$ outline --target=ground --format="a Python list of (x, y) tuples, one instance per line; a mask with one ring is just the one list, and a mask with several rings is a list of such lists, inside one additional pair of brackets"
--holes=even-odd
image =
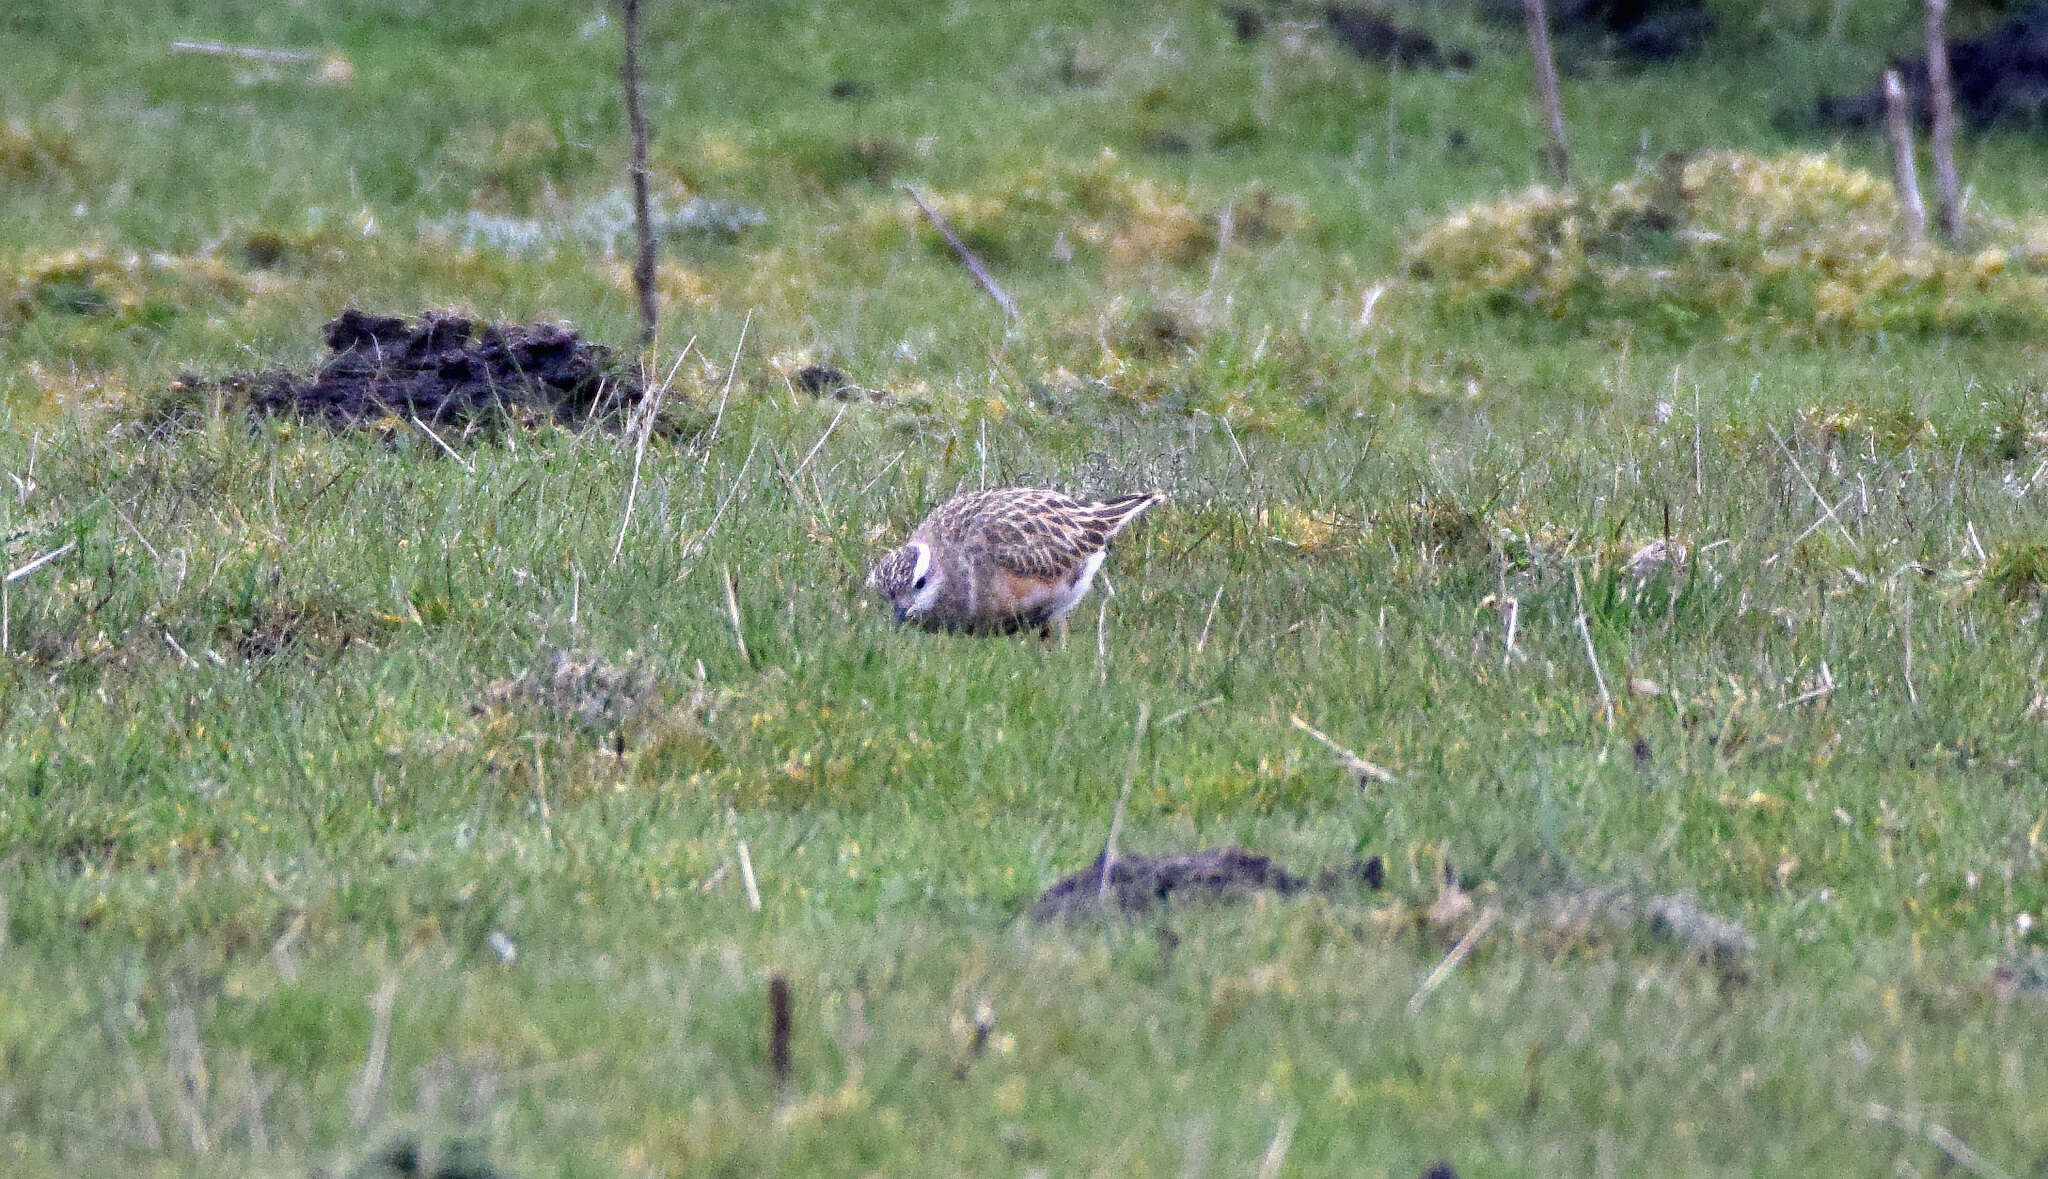
[[(1332, 37), (1321, 5), (987, 0), (879, 6), (648, 3), (646, 62), (665, 250), (653, 406), (593, 420), (253, 416), (225, 376), (318, 367), (341, 310), (556, 322), (631, 352), (617, 18), (603, 5), (381, 3), (11, 3), (0, 16), (0, 577), (0, 1147), (10, 1175), (1353, 1174), (1880, 1174), (2048, 1170), (2048, 798), (2043, 616), (2048, 446), (2033, 218), (2048, 211), (2048, 152), (2025, 126), (1970, 130), (1960, 147), (1976, 237), (1962, 252), (1820, 266), (1780, 241), (1748, 254), (1661, 220), (1666, 155), (1730, 147), (1839, 193), (1888, 170), (1875, 140), (1787, 119), (1911, 48), (1917, 22), (1867, 4), (1720, 5), (1702, 57), (1625, 62), (1593, 36), (1560, 39), (1579, 185), (1633, 220), (1528, 272), (1578, 285), (1524, 291), (1490, 253), (1467, 291), (1421, 245), (1472, 202), (1531, 201), (1540, 131), (1518, 28), (1451, 5), (1381, 9), (1442, 47), (1387, 68)], [(970, 641), (896, 631), (861, 586), (866, 564), (954, 490), (1006, 481), (1173, 497), (1123, 536), (1065, 640)], [(913, 183), (948, 216), (1022, 309), (1007, 323), (897, 186)], [(1109, 915), (1075, 904), (1111, 838), (1129, 857), (1196, 854), (1197, 888), (1112, 864)], [(170, 52), (177, 37), (313, 51), (287, 63)], [(787, 1074), (778, 1078), (767, 995), (779, 976), (789, 995)]]

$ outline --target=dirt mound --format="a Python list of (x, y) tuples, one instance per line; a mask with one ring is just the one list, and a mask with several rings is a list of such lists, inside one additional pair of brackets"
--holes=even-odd
[[(1548, 21), (1567, 70), (1589, 53), (1606, 54), (1633, 65), (1646, 66), (1689, 57), (1703, 49), (1714, 25), (1705, 0), (1554, 0), (1546, 5)], [(1496, 24), (1520, 32), (1524, 22), (1524, 10), (1520, 0), (1483, 0), (1478, 11)]]
[[(1951, 42), (1951, 68), (1956, 104), (1963, 117), (1979, 128), (2007, 121), (2040, 123), (2048, 119), (2048, 5), (2036, 5), (1980, 37)], [(1868, 89), (1855, 94), (1823, 96), (1817, 100), (1812, 114), (1819, 125), (1834, 127), (1873, 127), (1881, 125), (1885, 114), (1881, 78)], [(1894, 61), (1910, 97), (1910, 106), (1925, 119), (1928, 77), (1925, 57)]]
[(1168, 902), (1212, 902), (1236, 900), (1264, 891), (1285, 897), (1306, 890), (1329, 890), (1356, 884), (1377, 890), (1383, 882), (1382, 862), (1376, 857), (1306, 878), (1294, 875), (1265, 856), (1235, 846), (1155, 857), (1121, 852), (1110, 862), (1106, 882), (1102, 855), (1083, 871), (1064, 877), (1042, 893), (1029, 912), (1035, 920), (1085, 917), (1104, 910), (1136, 915)]
[(1445, 49), (1428, 34), (1399, 26), (1367, 9), (1336, 4), (1325, 7), (1323, 16), (1331, 36), (1343, 47), (1362, 60), (1384, 65), (1413, 68), (1466, 70), (1474, 66), (1473, 54), (1463, 49)]
[(240, 395), (252, 413), (294, 415), (346, 426), (390, 415), (413, 415), (432, 425), (465, 424), (505, 415), (575, 421), (618, 416), (643, 398), (643, 386), (607, 347), (585, 341), (571, 328), (549, 323), (477, 326), (466, 316), (428, 312), (412, 323), (399, 316), (377, 315), (350, 308), (325, 325), (325, 338), (332, 355), (311, 377), (280, 371), (235, 375), (213, 383), (187, 382)]
[(1700, 0), (1568, 0), (1555, 8), (1555, 21), (1562, 30), (1584, 30), (1610, 39), (1613, 50), (1625, 58), (1644, 63), (1667, 61), (1698, 53), (1712, 28), (1710, 17)]

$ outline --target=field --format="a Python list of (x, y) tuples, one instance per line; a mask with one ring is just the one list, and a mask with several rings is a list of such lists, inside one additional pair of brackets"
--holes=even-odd
[[(253, 417), (210, 379), (319, 362), (321, 324), (345, 307), (560, 322), (631, 352), (618, 16), (603, 4), (13, 2), (0, 24), (0, 711), (0, 1155), (7, 1175), (1277, 1175), (2048, 1174), (2048, 630), (2048, 406), (2037, 377), (2048, 352), (2048, 153), (2032, 129), (1970, 130), (1960, 147), (1974, 220), (1967, 248), (1893, 252), (1881, 144), (1777, 118), (1909, 51), (1915, 22), (1871, 4), (1725, 5), (1704, 57), (1639, 69), (1567, 38), (1565, 98), (1583, 207), (1532, 196), (1540, 133), (1520, 31), (1453, 4), (1389, 9), (1476, 60), (1462, 71), (1359, 61), (1306, 8), (1261, 4), (1255, 29), (1213, 3), (649, 4), (645, 64), (658, 204), (668, 213), (653, 419), (460, 424)], [(976, 640), (898, 631), (862, 585), (867, 564), (955, 490), (1011, 482), (1172, 496), (1125, 535), (1063, 638)], [(1030, 915), (1039, 892), (1096, 861), (1113, 829), (1124, 855), (1244, 846), (1314, 885), (1053, 922)], [(901, 184), (929, 192), (1018, 302), (1008, 323), (921, 218)], [(1529, 217), (1613, 232), (1577, 254), (1518, 255)], [(281, 64), (169, 51), (181, 36), (316, 52)], [(776, 977), (791, 999), (787, 1076), (777, 1080), (767, 997)], [(1664, 176), (1695, 230), (1669, 231)]]

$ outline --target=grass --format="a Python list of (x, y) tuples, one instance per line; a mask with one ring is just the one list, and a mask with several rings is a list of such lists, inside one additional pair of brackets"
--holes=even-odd
[[(675, 429), (651, 444), (628, 519), (633, 446), (610, 431), (550, 427), (462, 443), (462, 463), (406, 428), (348, 434), (212, 411), (167, 428), (145, 415), (177, 374), (313, 363), (319, 324), (342, 305), (561, 317), (614, 342), (634, 333), (624, 273), (585, 238), (523, 252), (452, 245), (446, 228), (471, 211), (530, 218), (602, 200), (621, 177), (615, 29), (597, 5), (13, 5), (0, 20), (6, 165), (0, 261), (28, 302), (0, 302), (0, 569), (59, 555), (7, 584), (0, 678), (0, 1145), (13, 1175), (349, 1174), (396, 1140), (524, 1175), (1146, 1173), (1414, 1174), (1439, 1159), (1467, 1174), (2037, 1172), (2048, 1166), (2039, 921), (2047, 907), (2038, 331), (1722, 339), (1436, 304), (1405, 281), (1360, 313), (1430, 219), (1529, 182), (1537, 133), (1513, 32), (1457, 14), (1408, 14), (1480, 54), (1472, 75), (1383, 74), (1313, 41), (1239, 44), (1211, 6), (1031, 4), (652, 6), (649, 62), (662, 186), (761, 209), (765, 225), (670, 241), (661, 366), (677, 363)], [(865, 562), (957, 487), (1012, 481), (1174, 495), (1123, 539), (1066, 642), (969, 642), (894, 632), (860, 585)], [(1567, 81), (1577, 166), (1612, 181), (1676, 148), (1829, 148), (1772, 129), (1785, 76), (1855, 80), (1890, 47), (1860, 5), (1844, 45), (1805, 16), (1725, 20), (1716, 59), (1638, 74), (1598, 67)], [(1101, 851), (1131, 765), (1120, 846), (1149, 853), (1241, 842), (1304, 874), (1378, 855), (1385, 887), (1048, 928), (1021, 916), (1040, 890)], [(1740, 963), (1711, 963), (1653, 927), (1560, 915), (1587, 888), (1689, 896), (1754, 939)], [(2047, 156), (2020, 132), (1965, 143), (1966, 184), (2005, 217), (2048, 211)], [(1026, 311), (1008, 329), (890, 185), (923, 184), (974, 234)], [(345, 87), (164, 52), (178, 35), (318, 48), (355, 65)], [(793, 1078), (772, 1089), (765, 994), (777, 974), (794, 994)], [(1363, 788), (1289, 722), (1297, 714), (1398, 777)], [(812, 402), (788, 383), (806, 362), (837, 365), (873, 399)], [(1264, 200), (1288, 215), (1217, 252), (1215, 215)], [(1667, 534), (1688, 559), (1638, 574), (1630, 558)], [(1425, 981), (1489, 908), (1500, 916), (1432, 986)], [(1880, 166), (1873, 143), (1831, 145), (1852, 166)]]

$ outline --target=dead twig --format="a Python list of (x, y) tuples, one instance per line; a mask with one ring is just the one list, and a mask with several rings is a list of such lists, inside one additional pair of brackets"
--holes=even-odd
[(1864, 1107), (1864, 1117), (1872, 1123), (1889, 1126), (1907, 1134), (1922, 1136), (1956, 1165), (1984, 1179), (2015, 1179), (2012, 1173), (1984, 1158), (1944, 1126), (1872, 1101)]
[(1359, 780), (1362, 785), (1365, 780), (1370, 780), (1389, 785), (1397, 780), (1393, 772), (1366, 759), (1336, 741), (1297, 714), (1290, 714), (1290, 722), (1294, 728), (1304, 733), (1335, 755), (1343, 769)]
[(1568, 184), (1570, 179), (1566, 135), (1554, 55), (1552, 49), (1542, 0), (1523, 0), (1526, 31), (1532, 49), (1539, 100), (1545, 116), (1548, 132), (1548, 144), (1544, 154), (1544, 162), (1560, 184)]
[(1949, 0), (1924, 0), (1931, 149), (1938, 208), (1939, 227), (1944, 238), (1951, 246), (1961, 242), (1964, 232), (1961, 194), (1954, 153), (1955, 107), (1949, 52), (1945, 28)]
[(263, 1107), (275, 1086), (275, 1081), (263, 1082), (258, 1080), (254, 1073), (250, 1053), (245, 1049), (239, 1055), (237, 1065), (238, 1083), (243, 1101), (243, 1116), (250, 1152), (259, 1156), (268, 1152), (269, 1146)]
[(1887, 131), (1895, 186), (1901, 210), (1901, 224), (1908, 242), (1917, 243), (1924, 239), (1926, 228), (1926, 211), (1919, 189), (1911, 126), (1904, 89), (1896, 70), (1885, 72), (1883, 80)]
[(1218, 237), (1206, 285), (1200, 301), (1204, 308), (1208, 306), (1219, 278), (1225, 255), (1231, 243), (1234, 231), (1234, 208), (1227, 205), (1218, 216)]
[(726, 877), (730, 870), (730, 861), (722, 861), (718, 867), (699, 885), (699, 892), (709, 894)]
[(1297, 1122), (1297, 1116), (1290, 1112), (1282, 1116), (1277, 1124), (1275, 1132), (1263, 1157), (1257, 1174), (1259, 1179), (1278, 1179), (1291, 1145)]
[(748, 845), (745, 840), (737, 840), (736, 845), (736, 853), (741, 870), (742, 880), (750, 911), (759, 912), (762, 906)]
[(1419, 1012), (1435, 989), (1465, 960), (1499, 917), (1502, 910), (1497, 906), (1489, 905), (1443, 959), (1424, 980), (1407, 1005), (1408, 1014), (1412, 1017)]
[(205, 1117), (208, 1077), (195, 1009), (190, 1002), (180, 998), (166, 1015), (164, 1028), (167, 1078), (173, 1097), (173, 1105), (184, 1128), (189, 1146), (195, 1155), (204, 1156), (211, 1153), (212, 1137)]
[(634, 279), (640, 322), (640, 347), (644, 355), (653, 345), (658, 323), (656, 288), (657, 247), (650, 209), (648, 153), (649, 134), (642, 105), (637, 56), (641, 0), (622, 0), (623, 49), (621, 74), (631, 143), (629, 169), (637, 243)]
[[(1103, 592), (1099, 595), (1096, 643), (1097, 651), (1098, 684), (1107, 685), (1108, 661), (1106, 635), (1106, 612), (1112, 592), (1105, 577)], [(1066, 633), (1066, 619), (1061, 619), (1063, 646)]]
[(1837, 514), (1835, 507), (1829, 505), (1785, 441), (1775, 428), (1766, 426), (1774, 440), (1815, 501), (1820, 505), (1827, 520), (1832, 521), (1845, 542), (1860, 556), (1861, 546), (1848, 530)]
[(721, 582), (738, 652), (743, 662), (752, 662), (744, 640), (741, 616), (729, 567), (721, 564)]
[(831, 435), (847, 411), (848, 406), (841, 406), (825, 430), (792, 472), (790, 477), (792, 481), (805, 470)]
[(384, 1079), (396, 990), (396, 980), (387, 976), (369, 1001), (373, 1021), (370, 1040), (362, 1070), (350, 1094), (350, 1125), (357, 1130), (363, 1129), (370, 1122)]
[(1219, 586), (1208, 610), (1194, 649), (1194, 653), (1199, 656), (1205, 648), (1208, 640), (1212, 623), (1224, 592), (1224, 587)]
[(122, 1065), (135, 1109), (135, 1130), (139, 1145), (150, 1152), (161, 1150), (163, 1145), (161, 1131), (151, 1106), (147, 1084), (138, 1059), (130, 1046), (124, 1041), (120, 1043)]
[(177, 39), (172, 42), (171, 49), (174, 54), (207, 56), (271, 64), (306, 64), (320, 60), (320, 54), (312, 51), (245, 45), (205, 39)]
[(1611, 732), (1616, 720), (1615, 704), (1607, 685), (1594, 647), (1584, 606), (1582, 584), (1576, 567), (1573, 572), (1573, 583), (1577, 610), (1576, 625), (1582, 637), (1587, 659), (1595, 678), (1606, 728)]
[(64, 556), (76, 548), (77, 541), (70, 541), (54, 550), (47, 552), (32, 559), (23, 565), (6, 574), (4, 581), (9, 584), (21, 580), (46, 565)]
[(475, 467), (415, 414), (411, 416), (411, 422), (422, 431), (445, 453), (456, 461), (467, 473), (475, 474)]
[[(1211, 708), (1225, 701), (1223, 696), (1214, 696), (1176, 711), (1156, 722), (1152, 727), (1156, 729), (1164, 729), (1193, 714)], [(0, 930), (0, 934), (4, 934), (4, 930)]]
[(1903, 617), (1899, 627), (1902, 643), (1902, 674), (1910, 705), (1917, 707), (1918, 699), (1913, 680), (1913, 652), (1912, 631), (1914, 607), (1914, 599), (1910, 586), (1906, 590)]
[(988, 271), (982, 262), (957, 234), (946, 219), (914, 186), (906, 184), (902, 187), (984, 290), (998, 305), (1010, 320), (1017, 320), (1019, 313), (1015, 303)]

